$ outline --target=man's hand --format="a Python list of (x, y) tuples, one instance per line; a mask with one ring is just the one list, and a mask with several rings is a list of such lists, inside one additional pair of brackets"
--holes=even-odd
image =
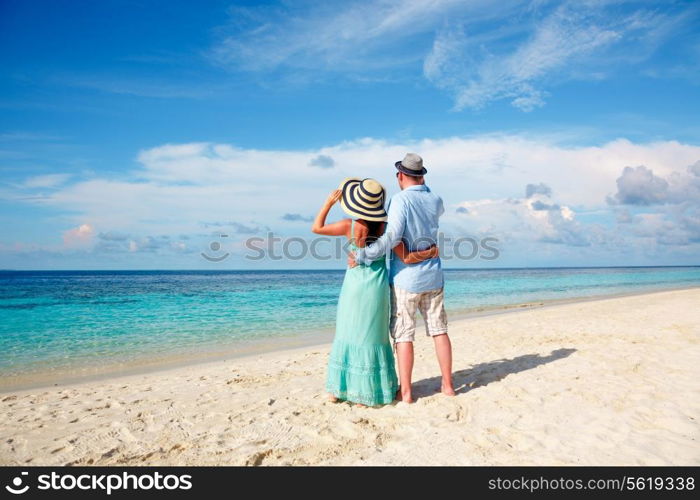
[(352, 268), (356, 267), (358, 265), (355, 259), (355, 254), (354, 252), (350, 252), (348, 255), (348, 257), (347, 262), (349, 267)]
[(429, 248), (430, 252), (427, 258), (430, 259), (436, 258), (440, 256), (439, 248), (437, 245), (433, 245)]

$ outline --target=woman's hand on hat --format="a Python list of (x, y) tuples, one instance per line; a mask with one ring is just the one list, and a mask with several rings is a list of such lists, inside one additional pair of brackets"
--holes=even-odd
[(330, 193), (326, 201), (326, 204), (330, 206), (334, 205), (342, 196), (342, 192), (340, 189), (336, 189)]

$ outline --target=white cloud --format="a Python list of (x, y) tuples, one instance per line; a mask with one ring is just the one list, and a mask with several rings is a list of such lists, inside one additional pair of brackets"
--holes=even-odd
[(63, 237), (64, 246), (68, 248), (85, 246), (91, 242), (95, 232), (93, 227), (89, 224), (82, 224), (79, 226), (64, 232)]
[(656, 49), (695, 21), (698, 11), (687, 5), (656, 5), (653, 9), (643, 4), (610, 0), (571, 0), (533, 3), (505, 0), (495, 4), (489, 1), (429, 0), (375, 0), (360, 2), (305, 2), (288, 4), (284, 7), (232, 8), (229, 25), (219, 30), (225, 33), (208, 54), (212, 61), (229, 68), (255, 72), (275, 72), (278, 83), (282, 74), (295, 81), (323, 78), (329, 74), (337, 74), (362, 80), (392, 78), (415, 79), (422, 65), (423, 76), (436, 86), (454, 94), (456, 109), (481, 108), (494, 101), (507, 99), (517, 108), (527, 112), (543, 106), (550, 89), (563, 81), (574, 79), (605, 79), (611, 71), (646, 62)]
[(700, 242), (700, 163), (696, 162), (683, 170), (677, 170), (664, 177), (658, 176), (651, 170), (642, 165), (635, 168), (625, 167), (617, 181), (617, 193), (607, 199), (611, 205), (624, 205), (628, 207), (642, 207), (642, 212), (632, 215), (627, 208), (619, 212), (618, 217), (621, 227), (637, 237), (648, 238), (661, 245), (672, 246), (687, 246)]
[(24, 181), (23, 186), (27, 188), (52, 188), (65, 183), (71, 176), (71, 174), (48, 174), (31, 177)]
[(335, 162), (332, 157), (324, 155), (320, 155), (317, 157), (312, 159), (309, 163), (310, 166), (314, 166), (320, 168), (331, 168), (334, 166)]
[[(67, 241), (87, 243), (96, 229), (102, 235), (96, 243), (100, 250), (154, 253), (182, 251), (175, 242), (182, 233), (194, 238), (188, 249), (194, 251), (204, 238), (211, 239), (213, 230), (229, 233), (229, 243), (242, 249), (242, 240), (271, 230), (282, 236), (310, 236), (306, 222), (318, 209), (329, 192), (346, 176), (373, 177), (385, 185), (390, 194), (397, 191), (393, 163), (410, 151), (421, 153), (428, 169), (427, 182), (443, 198), (448, 209), (442, 223), (443, 230), (454, 233), (495, 234), (509, 245), (546, 242), (581, 249), (616, 244), (619, 250), (624, 247), (623, 235), (586, 221), (582, 215), (595, 213), (605, 225), (625, 224), (625, 238), (648, 238), (632, 230), (650, 224), (631, 213), (627, 223), (616, 220), (620, 207), (607, 205), (606, 199), (616, 193), (616, 182), (628, 165), (645, 165), (674, 186), (682, 185), (700, 156), (700, 147), (672, 141), (640, 144), (621, 139), (597, 146), (569, 147), (548, 136), (490, 135), (428, 139), (403, 143), (367, 138), (308, 151), (242, 149), (231, 145), (208, 143), (169, 144), (142, 151), (139, 156), (140, 167), (121, 179), (95, 177), (62, 186), (41, 198), (24, 200), (72, 215), (61, 216), (71, 224), (83, 225), (89, 219), (90, 232), (71, 230)], [(684, 232), (674, 240), (692, 244), (698, 215), (692, 210), (680, 211), (681, 202), (674, 213), (654, 208), (646, 213), (660, 213), (667, 223), (649, 227), (647, 231), (664, 230), (664, 241), (673, 241), (667, 227), (675, 222)], [(333, 157), (335, 164), (333, 169), (320, 169), (309, 164), (320, 155)], [(345, 217), (336, 207), (329, 220)], [(299, 214), (298, 221), (290, 222), (287, 214)], [(151, 235), (170, 235), (170, 240)], [(14, 192), (15, 200), (25, 193)]]
[(634, 168), (626, 166), (617, 180), (617, 192), (614, 196), (608, 197), (608, 202), (612, 204), (635, 205), (681, 204), (685, 203), (700, 204), (700, 162), (696, 162), (685, 169), (671, 172), (666, 178), (655, 175), (653, 170), (641, 165)]
[(457, 204), (456, 216), (450, 216), (458, 221), (457, 225), (465, 232), (483, 237), (486, 236), (497, 237), (500, 241), (525, 243), (540, 242), (569, 245), (579, 247), (589, 246), (600, 239), (602, 228), (582, 225), (576, 220), (574, 211), (570, 207), (553, 202), (548, 194), (535, 193), (529, 196), (499, 199), (487, 199), (464, 201)]
[(639, 205), (648, 205), (658, 203), (663, 203), (668, 194), (668, 182), (664, 179), (654, 175), (653, 171), (648, 169), (644, 166), (639, 166), (634, 168), (628, 166), (624, 168), (621, 176), (616, 180), (618, 189), (614, 199), (609, 199), (610, 203), (617, 202), (624, 204)]
[(238, 7), (231, 10), (231, 23), (236, 33), (224, 37), (212, 50), (210, 56), (216, 63), (255, 71), (275, 69), (281, 67), (304, 69), (320, 68), (339, 72), (358, 71), (365, 73), (372, 69), (402, 66), (408, 61), (417, 62), (416, 55), (406, 55), (406, 51), (392, 52), (412, 37), (431, 32), (448, 14), (458, 11), (465, 13), (480, 13), (479, 18), (483, 18), (486, 1), (480, 0), (467, 3), (459, 0), (376, 0), (374, 1), (319, 2), (303, 2), (288, 5), (284, 8), (260, 8), (254, 9)]
[[(662, 29), (684, 18), (652, 13), (640, 9), (624, 14), (615, 13), (608, 9), (610, 2), (564, 2), (543, 18), (535, 20), (529, 33), (522, 41), (508, 42), (509, 33), (486, 45), (479, 44), (480, 39), (471, 37), (466, 29), (448, 29), (439, 33), (424, 64), (424, 76), (437, 86), (455, 93), (455, 109), (479, 108), (499, 99), (511, 99), (511, 104), (525, 112), (544, 105), (547, 92), (539, 88), (555, 80), (603, 78), (612, 58), (616, 60), (618, 67), (624, 63), (640, 62), (648, 57), (656, 46), (672, 33)], [(635, 50), (629, 50), (629, 57), (610, 51), (621, 42), (634, 42)], [(643, 49), (637, 41), (643, 34), (646, 38)], [(650, 31), (655, 31), (656, 37), (646, 36)]]

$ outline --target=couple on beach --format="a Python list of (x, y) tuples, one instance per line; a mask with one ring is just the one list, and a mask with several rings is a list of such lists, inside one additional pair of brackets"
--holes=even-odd
[[(351, 250), (338, 304), (336, 330), (328, 364), (326, 387), (331, 401), (345, 400), (364, 406), (388, 405), (395, 399), (412, 404), (411, 380), (414, 361), (415, 314), (418, 308), (424, 320), (427, 335), (433, 337), (442, 377), (442, 392), (447, 395), (455, 395), (452, 383), (452, 352), (444, 306), (444, 279), (437, 245), (438, 219), (444, 212), (443, 201), (425, 185), (424, 176), (427, 172), (420, 155), (409, 153), (395, 164), (397, 180), (401, 191), (393, 196), (385, 208), (385, 189), (374, 179), (347, 178), (328, 197), (315, 219), (312, 230), (316, 234), (348, 237)], [(337, 201), (350, 218), (326, 225), (326, 216)], [(397, 378), (390, 336), (394, 341), (399, 371)]]

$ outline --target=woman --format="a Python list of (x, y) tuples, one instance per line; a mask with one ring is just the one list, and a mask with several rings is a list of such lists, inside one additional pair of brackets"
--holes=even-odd
[[(393, 402), (398, 386), (389, 334), (390, 307), (388, 278), (384, 257), (367, 266), (359, 265), (346, 271), (338, 303), (336, 329), (328, 365), (326, 387), (331, 401), (344, 400), (363, 406), (371, 406), (387, 404)], [(335, 236), (346, 236), (350, 241), (350, 249), (355, 250), (374, 241), (384, 232), (387, 215), (384, 208), (385, 192), (381, 184), (372, 179), (347, 178), (341, 183), (340, 188), (330, 194), (315, 219), (312, 230), (316, 234)], [(418, 252), (407, 253), (404, 243), (399, 243), (393, 250), (400, 259), (409, 264), (436, 257), (438, 252), (437, 247)], [(325, 223), (328, 212), (339, 199), (345, 212), (353, 218), (329, 224)]]

